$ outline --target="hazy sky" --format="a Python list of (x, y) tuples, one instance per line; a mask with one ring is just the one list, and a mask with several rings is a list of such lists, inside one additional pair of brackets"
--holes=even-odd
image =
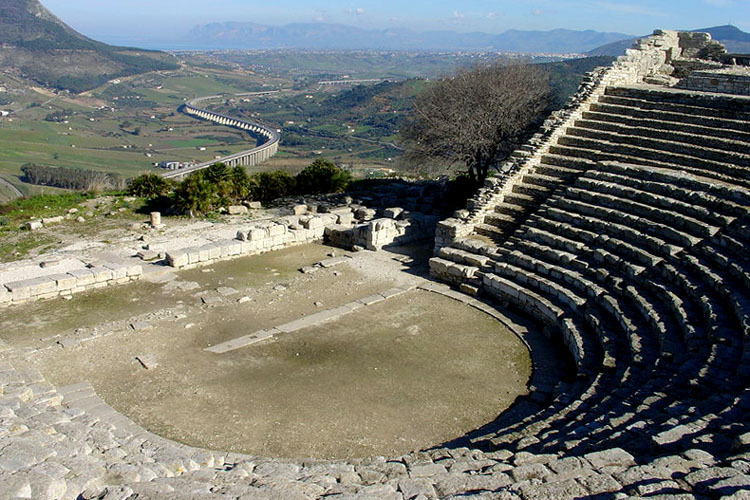
[(43, 4), (69, 24), (86, 35), (102, 40), (129, 38), (136, 40), (176, 38), (183, 35), (194, 25), (212, 22), (235, 21), (278, 25), (293, 22), (324, 22), (348, 24), (365, 28), (409, 28), (419, 31), (437, 29), (499, 33), (508, 29), (545, 30), (557, 28), (590, 29), (640, 35), (649, 33), (657, 28), (693, 29), (731, 23), (750, 32), (750, 0), (466, 0), (462, 2), (443, 0), (280, 0), (265, 2), (251, 0), (42, 0)]

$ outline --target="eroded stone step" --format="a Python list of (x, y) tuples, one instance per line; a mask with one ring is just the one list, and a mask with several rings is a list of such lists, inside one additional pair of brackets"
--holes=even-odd
[(695, 167), (676, 163), (674, 158), (670, 161), (663, 159), (653, 159), (628, 153), (598, 150), (585, 147), (580, 144), (574, 145), (557, 144), (550, 147), (550, 153), (559, 156), (573, 157), (577, 156), (583, 161), (588, 161), (593, 167), (598, 162), (611, 162), (657, 168), (672, 171), (676, 173), (685, 172), (703, 178), (714, 179), (723, 183), (750, 189), (750, 179), (743, 179), (711, 168)]
[[(618, 142), (571, 136), (563, 136), (558, 141), (559, 145), (572, 147), (581, 156), (588, 157), (595, 160), (620, 159), (625, 162), (642, 163), (646, 160), (654, 162), (662, 162), (680, 166), (686, 166), (706, 171), (706, 175), (717, 171), (738, 180), (750, 181), (750, 169), (712, 159), (697, 157), (665, 150), (637, 146), (622, 142)], [(654, 163), (656, 167), (660, 163)]]
[(623, 85), (621, 86), (610, 86), (605, 89), (605, 96), (616, 96), (664, 103), (683, 104), (707, 109), (729, 110), (750, 113), (750, 100), (747, 96), (712, 93), (704, 93), (681, 89), (650, 86), (643, 86)]
[(688, 133), (653, 127), (632, 126), (614, 122), (605, 122), (589, 120), (577, 120), (574, 128), (594, 131), (615, 133), (628, 136), (655, 138), (678, 143), (682, 143), (741, 154), (746, 153), (750, 142), (750, 133), (745, 140), (738, 140), (719, 137), (702, 135), (694, 133)]
[(665, 121), (695, 124), (715, 128), (725, 128), (744, 132), (748, 132), (750, 128), (746, 122), (738, 120), (725, 119), (708, 117), (697, 114), (689, 114), (659, 110), (653, 110), (637, 108), (600, 102), (590, 104), (589, 111), (598, 113), (622, 116), (627, 116), (643, 120)]
[(620, 124), (633, 127), (640, 127), (651, 130), (666, 130), (708, 137), (718, 137), (730, 140), (746, 142), (750, 139), (750, 131), (720, 127), (723, 122), (719, 120), (713, 121), (707, 120), (705, 124), (691, 123), (687, 120), (683, 120), (680, 115), (675, 116), (673, 120), (662, 120), (655, 118), (635, 117), (610, 113), (605, 113), (585, 110), (582, 114), (583, 120), (601, 124)]
[[(613, 132), (603, 130), (575, 127), (569, 127), (565, 133), (570, 136), (589, 138), (598, 141), (604, 141), (616, 144), (625, 144), (642, 148), (657, 150), (673, 153), (688, 157), (695, 157), (733, 165), (744, 166), (750, 165), (750, 156), (745, 153), (747, 146), (742, 144), (734, 144), (737, 147), (717, 149), (690, 142), (688, 137), (685, 141), (677, 142), (671, 139), (661, 138), (657, 134), (637, 135), (628, 135), (629, 129), (621, 129)], [(711, 144), (721, 148), (722, 144)]]
[(750, 117), (750, 113), (743, 111), (741, 107), (735, 108), (716, 108), (697, 105), (643, 99), (628, 97), (609, 95), (606, 94), (599, 97), (599, 102), (642, 109), (674, 112), (691, 115), (705, 116), (709, 117), (741, 121), (746, 120)]

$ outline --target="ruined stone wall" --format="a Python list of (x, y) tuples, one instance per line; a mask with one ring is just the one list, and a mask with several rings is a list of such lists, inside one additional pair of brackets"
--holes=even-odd
[(236, 238), (212, 242), (201, 246), (184, 248), (178, 251), (167, 252), (166, 259), (167, 264), (176, 268), (189, 268), (222, 260), (258, 254), (282, 249), (288, 247), (322, 240), (326, 227), (338, 223), (340, 219), (336, 214), (320, 214), (316, 215), (296, 215), (258, 222), (252, 224), (238, 231)]
[(679, 82), (677, 87), (685, 89), (705, 92), (724, 93), (739, 95), (750, 95), (750, 68), (742, 67), (724, 68), (709, 70), (694, 71), (684, 79)]

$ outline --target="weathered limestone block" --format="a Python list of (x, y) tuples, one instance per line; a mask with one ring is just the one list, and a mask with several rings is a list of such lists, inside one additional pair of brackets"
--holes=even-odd
[(248, 237), (248, 233), (247, 231), (239, 230), (236, 234), (236, 239), (242, 241), (247, 241)]
[(140, 264), (128, 264), (126, 270), (127, 277), (135, 277), (139, 276), (143, 274), (143, 266)]
[(280, 224), (273, 224), (269, 229), (269, 236), (273, 238), (280, 236), (282, 236), (286, 233), (287, 229), (286, 225)]
[(157, 211), (155, 211), (150, 213), (150, 224), (152, 228), (158, 228), (162, 227), (161, 217), (161, 213)]
[(12, 300), (17, 301), (27, 299), (31, 297), (32, 289), (31, 285), (27, 281), (29, 280), (23, 280), (4, 284), (6, 288), (12, 295)]
[(241, 250), (240, 248), (241, 255), (247, 255), (252, 253), (258, 250), (259, 246), (259, 241), (247, 241), (245, 242), (241, 242)]
[(343, 206), (341, 207), (329, 208), (327, 212), (327, 213), (331, 214), (336, 215), (351, 213), (352, 213), (352, 208), (348, 206)]
[(184, 250), (188, 255), (189, 264), (196, 264), (200, 262), (200, 247), (192, 247)]
[(113, 278), (113, 274), (112, 270), (107, 268), (103, 266), (97, 266), (89, 269), (92, 272), (94, 281), (96, 283), (102, 283), (110, 280)]
[(376, 215), (376, 210), (362, 207), (356, 210), (355, 215), (356, 218), (361, 221), (368, 221), (373, 219)]
[(65, 218), (62, 216), (58, 216), (54, 217), (42, 218), (42, 224), (46, 226), (62, 222)]
[(372, 250), (379, 250), (384, 246), (392, 243), (398, 234), (395, 223), (392, 219), (378, 219), (367, 224), (367, 231), (364, 243), (365, 248)]
[(190, 263), (189, 254), (183, 251), (177, 251), (173, 252), (166, 252), (166, 261), (169, 266), (177, 268), (184, 267)]
[(12, 294), (11, 293), (4, 285), (0, 285), (0, 304), (4, 304), (10, 302), (12, 298)]
[(150, 250), (141, 250), (137, 252), (137, 256), (142, 260), (147, 261), (151, 261), (156, 260), (159, 256), (157, 252)]
[(354, 215), (349, 209), (349, 211), (337, 214), (336, 224), (343, 225), (351, 225), (354, 221)]
[(221, 258), (222, 252), (222, 242), (214, 242), (206, 245), (208, 250), (209, 254), (208, 260), (216, 260)]
[(304, 228), (309, 229), (317, 229), (326, 226), (321, 216), (312, 216), (307, 218), (301, 218), (300, 223)]
[(251, 201), (253, 202), (247, 202), (246, 205), (247, 205), (249, 209), (260, 209), (263, 207), (262, 206), (261, 202), (255, 201)]
[(384, 214), (385, 217), (393, 219), (397, 219), (404, 211), (403, 208), (397, 207), (391, 207), (393, 208), (389, 208), (385, 209)]
[(247, 240), (252, 242), (253, 241), (258, 241), (262, 240), (266, 238), (268, 234), (265, 228), (256, 227), (250, 229), (247, 234)]
[(106, 262), (102, 266), (112, 271), (112, 279), (121, 279), (127, 277), (127, 266), (123, 264)]
[(227, 207), (227, 213), (230, 215), (247, 215), (249, 212), (249, 208), (243, 205), (231, 205)]
[(296, 241), (295, 238), (295, 234), (290, 231), (287, 231), (282, 237), (284, 246), (286, 246), (292, 244)]
[(309, 206), (300, 204), (301, 205), (296, 205), (292, 207), (292, 213), (295, 215), (302, 215), (307, 213), (308, 211), (308, 207)]
[(349, 249), (352, 248), (354, 239), (354, 231), (351, 227), (342, 225), (331, 225), (325, 228), (324, 237), (324, 241), (329, 244), (340, 247)]
[(30, 231), (34, 231), (39, 230), (43, 228), (43, 225), (41, 221), (33, 220), (35, 221), (32, 221), (26, 222), (25, 227)]
[(222, 257), (226, 257), (240, 255), (242, 247), (241, 242), (232, 240), (225, 243), (222, 247)]
[(90, 269), (80, 269), (78, 270), (69, 271), (69, 274), (76, 278), (76, 287), (83, 287), (94, 283), (95, 281), (94, 275)]
[(200, 247), (198, 247), (198, 250), (199, 262), (206, 262), (210, 260), (210, 253), (211, 247), (207, 244)]
[(57, 291), (64, 291), (72, 289), (76, 286), (76, 278), (69, 274), (64, 273), (46, 276), (48, 279), (55, 282)]

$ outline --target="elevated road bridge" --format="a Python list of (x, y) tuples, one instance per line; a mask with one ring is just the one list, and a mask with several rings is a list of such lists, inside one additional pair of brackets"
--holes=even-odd
[[(217, 163), (224, 163), (230, 167), (241, 166), (254, 166), (259, 164), (271, 157), (278, 151), (280, 136), (277, 130), (261, 124), (211, 111), (203, 107), (205, 102), (211, 100), (225, 98), (225, 95), (213, 95), (194, 99), (181, 106), (180, 111), (195, 118), (210, 121), (222, 125), (246, 131), (261, 136), (266, 140), (259, 146), (226, 156), (186, 167), (161, 173), (164, 178), (181, 179), (193, 172), (206, 168)], [(269, 91), (267, 92), (249, 93), (241, 94), (241, 96), (262, 95), (272, 93), (277, 91)]]

